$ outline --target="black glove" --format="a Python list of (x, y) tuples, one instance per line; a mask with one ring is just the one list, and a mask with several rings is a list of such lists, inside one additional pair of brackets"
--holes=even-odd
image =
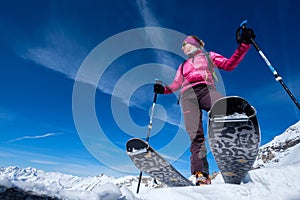
[(240, 43), (252, 44), (250, 43), (252, 43), (251, 38), (254, 39), (255, 39), (256, 35), (255, 35), (253, 30), (250, 28), (244, 28), (242, 31), (241, 35), (237, 35), (237, 39), (236, 37), (237, 43), (241, 44)]
[(163, 85), (156, 83), (154, 85), (154, 91), (155, 93), (164, 94), (164, 92), (165, 90)]

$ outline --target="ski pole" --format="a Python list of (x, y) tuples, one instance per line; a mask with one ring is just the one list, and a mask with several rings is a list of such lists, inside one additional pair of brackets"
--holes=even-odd
[[(283, 87), (293, 101), (295, 103), (299, 110), (300, 110), (300, 105), (296, 98), (295, 97), (289, 89), (284, 82), (282, 78), (277, 72), (271, 64), (270, 62), (262, 51), (258, 45), (254, 40), (253, 38), (250, 38), (251, 42), (254, 46), (255, 48), (263, 59), (269, 68), (270, 70), (273, 74), (275, 78), (275, 80), (279, 82)], [(247, 20), (246, 20), (241, 23), (240, 28), (244, 30), (246, 27)]]
[[(157, 94), (159, 93), (155, 92), (152, 106), (150, 116), (150, 121), (148, 127), (148, 134), (147, 132), (146, 142), (149, 142), (151, 129), (152, 129), (152, 124), (154, 113), (154, 109), (156, 104), (157, 96)], [(141, 171), (140, 171), (138, 184), (137, 189), (137, 193), (139, 193), (140, 186), (143, 172)], [(162, 81), (158, 80), (156, 80), (157, 85), (158, 84), (162, 84)]]
[[(150, 121), (148, 127), (148, 131), (146, 139), (146, 142), (148, 142), (150, 137), (150, 133), (152, 128), (152, 122), (154, 114), (154, 109), (156, 104), (157, 96), (157, 94), (159, 93), (155, 92), (152, 106), (150, 116)], [(162, 81), (158, 80), (156, 80), (156, 84), (162, 84)]]

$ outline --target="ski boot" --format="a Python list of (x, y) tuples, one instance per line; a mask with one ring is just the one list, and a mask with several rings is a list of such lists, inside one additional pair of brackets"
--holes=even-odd
[(211, 184), (211, 180), (209, 176), (210, 175), (203, 174), (202, 172), (198, 172), (194, 175), (196, 176), (196, 185), (198, 186), (207, 185)]

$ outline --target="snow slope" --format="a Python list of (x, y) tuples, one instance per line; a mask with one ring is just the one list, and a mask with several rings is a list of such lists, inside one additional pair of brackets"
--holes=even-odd
[(245, 199), (274, 200), (282, 200), (287, 199), (293, 200), (300, 199), (300, 189), (299, 185), (300, 181), (300, 174), (299, 176), (300, 164), (285, 167), (260, 169), (251, 171), (246, 179), (247, 183), (239, 185), (235, 185), (220, 183), (215, 183), (211, 185), (199, 187), (191, 187), (152, 189), (147, 192), (140, 195), (141, 199), (153, 200), (153, 199), (192, 200), (196, 199), (199, 200), (212, 200), (237, 199), (241, 200)]
[(270, 142), (261, 147), (260, 148), (259, 154), (257, 159), (254, 165), (254, 168), (263, 167), (282, 166), (294, 164), (299, 164), (300, 162), (300, 126), (300, 120), (299, 122), (290, 127), (282, 134), (277, 136)]
[(138, 199), (149, 200), (158, 199), (183, 200), (195, 199), (199, 200), (203, 199), (207, 200), (226, 199), (242, 199), (291, 200), (300, 199), (300, 143), (300, 121), (289, 128), (282, 134), (276, 137), (269, 143), (261, 147), (258, 158), (254, 166), (256, 168), (250, 172), (241, 185), (235, 185), (225, 184), (220, 174), (214, 179), (212, 185), (197, 187), (155, 188), (151, 178), (144, 177), (139, 195), (135, 193), (137, 184), (137, 177), (128, 176), (117, 179), (103, 175), (95, 177), (80, 177), (54, 172), (46, 172), (32, 168), (21, 169), (17, 167), (0, 168), (0, 185), (5, 187), (0, 187), (0, 199), (12, 199), (7, 196), (9, 188), (17, 188), (24, 191), (31, 191), (31, 193), (42, 195), (39, 199), (46, 199), (46, 196), (61, 199), (95, 200), (102, 199), (112, 200), (116, 199), (123, 200), (134, 200)]

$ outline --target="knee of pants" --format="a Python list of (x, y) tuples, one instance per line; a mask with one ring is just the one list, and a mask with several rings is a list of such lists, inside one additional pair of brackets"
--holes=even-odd
[(203, 139), (194, 141), (191, 142), (190, 150), (192, 154), (195, 154), (196, 152), (196, 154), (200, 152), (202, 154), (206, 155), (206, 151), (205, 140), (203, 137)]
[(200, 131), (198, 131), (194, 133), (189, 133), (189, 134), (191, 141), (192, 144), (200, 144), (204, 143), (205, 139), (204, 133), (202, 128), (202, 130)]

